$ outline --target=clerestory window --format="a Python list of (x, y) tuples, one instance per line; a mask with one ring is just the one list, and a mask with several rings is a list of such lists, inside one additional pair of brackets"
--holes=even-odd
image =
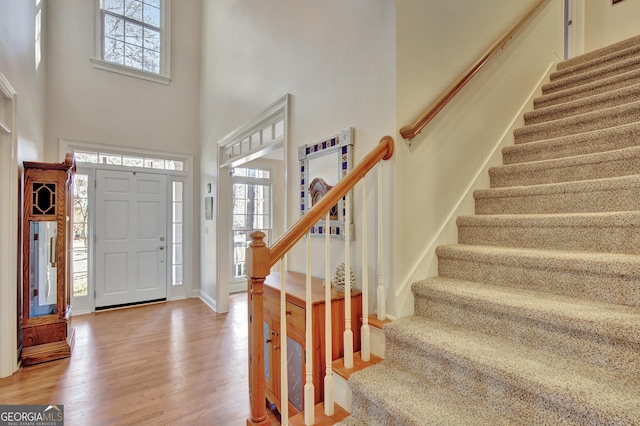
[(98, 0), (96, 20), (96, 56), (93, 61), (95, 67), (164, 83), (169, 83), (169, 62), (170, 18), (171, 0)]

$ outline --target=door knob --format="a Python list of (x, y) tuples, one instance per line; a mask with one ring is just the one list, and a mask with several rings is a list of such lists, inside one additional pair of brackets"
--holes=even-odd
[(160, 250), (164, 250), (165, 247), (164, 246), (160, 246), (159, 248)]

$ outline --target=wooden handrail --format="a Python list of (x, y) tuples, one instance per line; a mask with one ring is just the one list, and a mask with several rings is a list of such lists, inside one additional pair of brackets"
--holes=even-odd
[(537, 0), (533, 6), (512, 26), (508, 29), (502, 37), (497, 41), (457, 79), (438, 96), (423, 112), (412, 124), (405, 126), (400, 129), (400, 133), (404, 139), (408, 139), (410, 141), (423, 130), (423, 129), (449, 102), (494, 55), (511, 39), (514, 35), (535, 13), (547, 0)]
[(392, 156), (394, 148), (394, 142), (392, 136), (384, 136), (376, 147), (349, 173), (342, 179), (330, 190), (303, 216), (283, 235), (274, 243), (270, 249), (270, 267), (274, 266), (276, 262), (286, 254), (332, 207), (337, 204), (342, 197), (348, 193), (356, 184), (365, 175), (381, 160), (388, 160)]

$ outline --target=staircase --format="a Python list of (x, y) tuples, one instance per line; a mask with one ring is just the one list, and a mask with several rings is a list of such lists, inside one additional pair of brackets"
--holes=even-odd
[(459, 245), (438, 247), (439, 276), (414, 283), (415, 316), (398, 320), (385, 326), (386, 360), (351, 376), (349, 382), (353, 395), (351, 415), (342, 425), (417, 425), (584, 424), (640, 425), (640, 36), (559, 64), (531, 111), (525, 114), (525, 126), (515, 131), (515, 145), (503, 150), (504, 166), (489, 169), (492, 188), (475, 192), (476, 215), (458, 217)]

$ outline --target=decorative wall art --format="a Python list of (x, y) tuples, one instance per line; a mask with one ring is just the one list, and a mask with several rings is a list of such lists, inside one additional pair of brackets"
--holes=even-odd
[[(352, 169), (353, 128), (347, 128), (328, 138), (316, 143), (299, 147), (301, 198), (301, 215), (303, 215)], [(326, 224), (325, 218), (312, 227), (310, 232), (312, 236), (325, 235), (328, 231), (331, 236), (344, 239), (345, 229), (345, 197), (330, 211), (330, 223)]]

